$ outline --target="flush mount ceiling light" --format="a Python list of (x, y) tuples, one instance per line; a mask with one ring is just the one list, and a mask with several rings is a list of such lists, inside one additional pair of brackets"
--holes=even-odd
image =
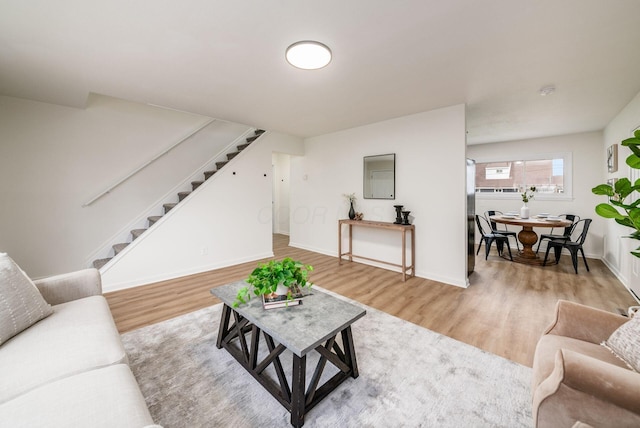
[(556, 88), (552, 85), (550, 85), (548, 86), (542, 87), (539, 92), (541, 96), (546, 96), (550, 95), (554, 93)]
[(319, 69), (325, 67), (331, 60), (332, 55), (330, 49), (325, 45), (316, 41), (299, 41), (289, 46), (286, 51), (286, 60), (293, 66), (301, 69), (310, 70)]

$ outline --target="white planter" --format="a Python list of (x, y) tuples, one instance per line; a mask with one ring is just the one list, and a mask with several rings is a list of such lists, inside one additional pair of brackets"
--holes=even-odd
[(281, 295), (287, 295), (289, 291), (289, 288), (280, 283), (280, 285), (279, 283), (276, 290), (276, 294)]
[(521, 208), (520, 213), (520, 217), (523, 219), (528, 219), (529, 217), (530, 212), (529, 208), (525, 203)]

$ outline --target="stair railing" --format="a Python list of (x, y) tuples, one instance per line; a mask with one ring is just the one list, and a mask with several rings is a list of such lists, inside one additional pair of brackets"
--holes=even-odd
[(88, 201), (81, 205), (83, 207), (87, 207), (108, 194), (116, 188), (159, 159), (167, 154), (172, 150), (199, 132), (217, 120), (218, 119), (212, 118), (180, 139), (175, 143), (160, 153), (154, 156), (148, 161), (141, 165), (109, 187), (98, 194)]

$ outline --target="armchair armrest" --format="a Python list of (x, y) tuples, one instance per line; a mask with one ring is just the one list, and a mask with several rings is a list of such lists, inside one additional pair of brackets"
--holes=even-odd
[(600, 344), (605, 340), (621, 325), (628, 321), (628, 318), (602, 310), (563, 300), (558, 300), (556, 307), (556, 318), (543, 334), (551, 334), (574, 338), (580, 340), (596, 344)]
[[(637, 426), (640, 421), (640, 373), (599, 360), (595, 358), (572, 351), (561, 349), (556, 352), (554, 369), (550, 376), (542, 382), (534, 392), (533, 401), (534, 417), (540, 426), (551, 422), (551, 426), (570, 426), (576, 420), (562, 420), (574, 418), (596, 426), (608, 425), (607, 417), (618, 415), (617, 426)], [(541, 412), (541, 407), (548, 406), (547, 411)], [(621, 409), (627, 410), (626, 415), (620, 414)], [(593, 400), (586, 397), (593, 397), (598, 400)]]
[(36, 286), (49, 304), (54, 305), (95, 295), (102, 295), (101, 277), (98, 270), (92, 268), (49, 277), (34, 281)]

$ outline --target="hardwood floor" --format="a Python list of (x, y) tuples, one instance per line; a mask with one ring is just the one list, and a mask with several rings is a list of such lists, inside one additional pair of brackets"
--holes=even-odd
[[(403, 283), (399, 273), (356, 263), (344, 263), (339, 266), (336, 258), (288, 246), (288, 236), (274, 234), (274, 255), (279, 259), (288, 256), (315, 267), (310, 277), (315, 284), (408, 321), (525, 365), (531, 366), (536, 343), (543, 330), (551, 322), (556, 301), (562, 298), (613, 312), (638, 304), (630, 294), (600, 260), (588, 259), (591, 271), (587, 272), (580, 259), (579, 274), (575, 274), (569, 257), (564, 255), (559, 264), (543, 267), (527, 266), (501, 259), (493, 251), (486, 262), (483, 257), (476, 257), (476, 268), (470, 279), (472, 284), (466, 289), (419, 278), (412, 278)], [(222, 269), (106, 294), (119, 332), (125, 332), (219, 303), (209, 292), (210, 288), (245, 278), (259, 262), (251, 262)]]

